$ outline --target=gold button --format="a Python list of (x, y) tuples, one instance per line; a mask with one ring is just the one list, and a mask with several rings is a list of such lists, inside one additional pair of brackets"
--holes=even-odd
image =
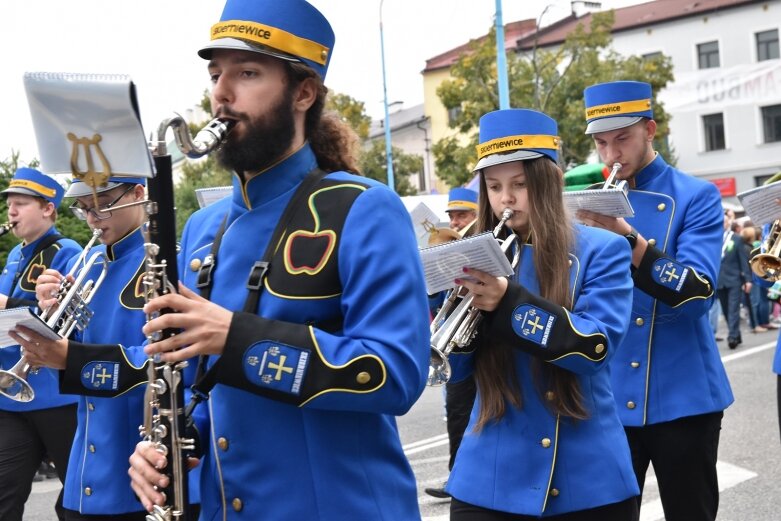
[(551, 440), (548, 438), (544, 438), (541, 440), (541, 444), (543, 448), (549, 448), (551, 445)]
[(666, 204), (664, 203), (660, 203), (657, 207), (658, 211), (662, 212), (663, 211), (665, 210), (666, 206)]
[(568, 261), (569, 266), (572, 266), (572, 261), (570, 258)]
[(88, 402), (88, 407), (89, 411), (94, 411), (94, 404), (90, 402), (89, 404)]
[(326, 60), (328, 55), (328, 51), (327, 50), (323, 50), (322, 52), (321, 50), (321, 56), (322, 60)]
[(636, 405), (633, 401), (628, 401), (627, 404), (627, 408), (632, 409), (633, 409), (637, 406)]
[(90, 487), (86, 487), (84, 490), (85, 495), (90, 496), (92, 495), (92, 489)]
[(601, 354), (605, 349), (605, 348), (604, 344), (599, 344), (595, 347), (595, 351), (597, 354)]
[(648, 239), (648, 244), (652, 246), (655, 246), (656, 242), (657, 242), (656, 239), (650, 238), (652, 239)]
[(89, 445), (89, 450), (91, 453), (95, 453), (96, 450), (94, 445), (92, 444)]
[(236, 512), (240, 512), (243, 508), (243, 504), (240, 498), (234, 498), (231, 503), (233, 508)]
[(555, 393), (552, 391), (547, 391), (545, 394), (545, 398), (549, 401), (553, 401), (555, 397)]
[(554, 488), (552, 490), (551, 488), (550, 494), (551, 496), (556, 497), (560, 494), (559, 493), (558, 489)]
[(638, 317), (635, 321), (635, 322), (637, 326), (641, 326), (644, 325), (644, 319), (640, 317)]
[(368, 372), (362, 371), (356, 376), (356, 382), (360, 384), (364, 384), (368, 383), (371, 379), (370, 375)]
[(225, 451), (228, 449), (229, 444), (228, 440), (224, 437), (220, 437), (218, 440), (218, 444), (219, 448)]
[(641, 363), (634, 361), (630, 363), (630, 366), (633, 368), (637, 368), (641, 365), (639, 364)]
[(201, 266), (202, 263), (200, 259), (196, 258), (191, 260), (190, 264), (190, 268), (193, 272), (198, 271)]

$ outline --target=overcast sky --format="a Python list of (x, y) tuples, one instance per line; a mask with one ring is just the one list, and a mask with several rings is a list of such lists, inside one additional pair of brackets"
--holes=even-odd
[[(2, 83), (4, 122), (0, 126), (0, 160), (9, 157), (12, 149), (21, 151), (23, 161), (38, 156), (22, 79), (24, 72), (33, 71), (129, 74), (136, 85), (146, 134), (171, 112), (183, 112), (197, 103), (209, 85), (204, 62), (195, 52), (208, 39), (210, 26), (218, 21), (225, 0), (135, 0), (120, 2), (113, 0), (0, 0), (0, 20), (4, 21), (0, 35), (0, 46), (3, 50)], [(494, 23), (496, 0), (383, 0), (382, 13), (388, 102), (402, 101), (407, 108), (423, 102), (423, 84), (421, 74), (426, 60), (486, 33)], [(310, 0), (332, 23), (336, 36), (333, 56), (326, 79), (327, 87), (365, 103), (367, 113), (374, 118), (383, 117), (383, 89), (380, 35), (380, 0)], [(537, 17), (550, 5), (541, 23), (545, 25), (569, 14), (569, 0), (502, 0), (503, 23)], [(606, 0), (602, 5), (607, 8), (636, 4), (641, 0)]]

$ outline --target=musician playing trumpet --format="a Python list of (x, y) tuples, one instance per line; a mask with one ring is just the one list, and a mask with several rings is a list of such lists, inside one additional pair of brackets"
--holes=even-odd
[[(29, 495), (34, 475), (45, 455), (53, 461), (60, 480), (64, 481), (70, 448), (76, 425), (75, 409), (76, 397), (59, 394), (56, 371), (42, 370), (29, 376), (29, 382), (36, 390), (35, 398), (25, 404), (0, 395), (0, 520), (21, 521), (25, 503)], [(71, 257), (82, 250), (78, 243), (59, 234), (55, 226), (58, 207), (65, 191), (55, 179), (35, 169), (23, 167), (16, 171), (7, 189), (2, 192), (8, 207), (8, 224), (12, 225), (11, 232), (23, 241), (9, 252), (7, 263), (0, 275), (0, 309), (28, 306), (36, 307), (35, 284), (40, 274), (49, 267), (62, 271)], [(0, 351), (0, 369), (9, 370), (21, 359), (20, 347), (4, 346)], [(60, 516), (61, 495), (55, 508)]]
[(454, 382), (474, 373), (478, 396), (446, 488), (452, 496), (451, 520), (509, 520), (508, 513), (522, 518), (624, 521), (636, 519), (638, 488), (633, 475), (630, 453), (609, 387), (607, 364), (627, 330), (631, 299), (630, 250), (623, 238), (564, 219), (563, 175), (558, 165), (557, 122), (541, 112), (523, 109), (506, 109), (485, 114), (480, 120), (478, 153), (479, 195), (478, 231), (494, 230), (505, 209), (513, 211), (498, 239), (514, 232), (520, 239), (520, 259), (511, 278), (498, 277), (464, 266), (464, 278), (454, 281), (474, 294), (473, 305), (485, 313), (475, 337), (465, 348), (453, 350), (450, 356)]
[[(145, 211), (141, 204), (145, 199), (145, 178), (113, 177), (94, 196), (91, 187), (75, 178), (65, 196), (75, 198), (70, 208), (74, 215), (99, 234), (101, 245), (92, 248), (87, 257), (99, 251), (104, 251), (109, 261), (105, 277), (88, 305), (94, 314), (78, 341), (66, 339), (51, 341), (19, 328), (30, 341), (20, 338), (31, 364), (59, 370), (59, 387), (62, 392), (78, 396), (78, 423), (64, 488), (64, 514), (67, 521), (110, 517), (127, 521), (144, 521), (146, 512), (131, 490), (126, 468), (127, 458), (139, 440), (138, 427), (142, 422), (147, 358), (141, 346), (145, 339), (142, 329), (146, 321), (142, 280), (145, 269), (144, 235)], [(56, 296), (66, 270), (47, 269), (38, 279), (36, 293), (42, 310), (58, 305)], [(102, 266), (94, 266), (86, 279), (95, 280)]]

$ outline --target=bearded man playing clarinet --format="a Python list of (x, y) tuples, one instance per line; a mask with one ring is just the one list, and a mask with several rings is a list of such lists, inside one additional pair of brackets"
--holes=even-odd
[[(212, 41), (200, 50), (213, 84), (211, 103), (215, 116), (233, 126), (218, 154), (219, 162), (235, 171), (232, 195), (195, 213), (185, 227), (181, 241), (179, 293), (154, 298), (145, 308), (149, 315), (165, 309), (174, 310), (146, 323), (146, 334), (173, 328), (181, 332), (145, 348), (166, 362), (206, 356), (197, 385), (205, 398), (211, 424), (209, 449), (202, 455), (201, 519), (420, 520), (414, 476), (401, 447), (394, 416), (404, 414), (423, 392), (428, 367), (428, 330), (425, 286), (411, 222), (400, 198), (385, 186), (355, 174), (354, 136), (337, 117), (323, 112), (327, 89), (323, 86), (334, 42), (334, 33), (324, 16), (304, 0), (227, 0), (221, 21), (211, 28)], [(165, 460), (149, 442), (140, 442), (131, 458), (132, 487), (148, 510), (166, 501), (155, 487), (168, 485), (161, 468)]]

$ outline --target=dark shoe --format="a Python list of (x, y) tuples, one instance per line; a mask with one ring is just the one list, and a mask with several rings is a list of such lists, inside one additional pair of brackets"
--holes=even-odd
[(424, 489), (425, 493), (433, 497), (442, 499), (451, 498), (450, 494), (445, 491), (445, 489), (447, 482), (444, 482), (440, 488), (436, 488), (430, 487)]
[(40, 482), (44, 480), (45, 479), (43, 474), (37, 471), (33, 478), (33, 482)]
[(740, 342), (736, 339), (730, 338), (728, 340), (728, 345), (729, 349), (736, 349)]
[(724, 337), (722, 337), (716, 336), (715, 339), (717, 342), (723, 341), (725, 340)]
[(46, 464), (45, 477), (48, 479), (52, 479), (57, 478), (58, 480), (58, 475), (55, 466), (51, 463)]

